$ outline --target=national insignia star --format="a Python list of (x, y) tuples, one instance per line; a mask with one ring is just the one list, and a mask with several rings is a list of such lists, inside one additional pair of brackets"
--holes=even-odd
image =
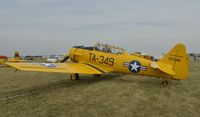
[(130, 64), (131, 66), (131, 71), (135, 70), (137, 72), (139, 71), (137, 70), (139, 66), (140, 68), (139, 64), (138, 66), (136, 62), (134, 62), (134, 64)]

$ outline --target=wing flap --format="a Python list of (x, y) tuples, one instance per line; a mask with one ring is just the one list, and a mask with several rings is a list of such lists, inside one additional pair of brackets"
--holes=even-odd
[(103, 72), (99, 70), (100, 68), (97, 69), (90, 66), (86, 64), (80, 63), (6, 63), (8, 66), (13, 67), (19, 70), (26, 71), (30, 71), (43, 72), (47, 72), (64, 73), (74, 73), (91, 74), (102, 74)]

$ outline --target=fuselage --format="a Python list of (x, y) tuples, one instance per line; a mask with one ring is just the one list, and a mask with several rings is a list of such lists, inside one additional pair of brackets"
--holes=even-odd
[(6, 61), (11, 62), (20, 62), (20, 58), (10, 58)]
[(72, 47), (69, 53), (70, 60), (73, 62), (82, 63), (86, 63), (101, 69), (104, 70), (106, 71), (104, 72), (118, 73), (129, 74), (140, 75), (156, 77), (169, 78), (173, 77), (157, 69), (151, 67), (151, 62), (155, 62), (147, 59), (131, 55), (125, 52), (126, 53), (122, 53), (114, 54), (115, 53), (102, 52), (102, 51), (90, 48), (82, 48)]

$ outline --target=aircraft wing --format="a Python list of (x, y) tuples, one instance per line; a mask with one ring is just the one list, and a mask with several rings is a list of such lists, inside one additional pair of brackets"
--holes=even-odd
[(175, 75), (175, 71), (173, 70), (173, 66), (167, 64), (162, 62), (152, 62), (151, 65), (151, 67), (156, 68), (160, 70), (165, 73), (169, 74), (170, 75)]
[(8, 66), (16, 68), (17, 70), (28, 71), (44, 72), (48, 72), (63, 73), (73, 73), (90, 74), (101, 74), (106, 73), (106, 71), (102, 69), (88, 63), (6, 63), (7, 66), (8, 64)]

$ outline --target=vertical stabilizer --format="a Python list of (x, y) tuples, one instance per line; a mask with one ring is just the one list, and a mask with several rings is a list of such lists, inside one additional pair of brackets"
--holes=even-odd
[(14, 56), (14, 58), (19, 58), (20, 56), (19, 55), (19, 51), (15, 51)]
[(175, 76), (174, 74), (173, 78), (182, 80), (183, 79), (187, 79), (189, 74), (189, 60), (188, 56), (186, 52), (186, 48), (184, 44), (178, 44), (168, 52), (159, 62), (165, 63), (170, 65), (174, 67), (172, 68), (175, 72)]

